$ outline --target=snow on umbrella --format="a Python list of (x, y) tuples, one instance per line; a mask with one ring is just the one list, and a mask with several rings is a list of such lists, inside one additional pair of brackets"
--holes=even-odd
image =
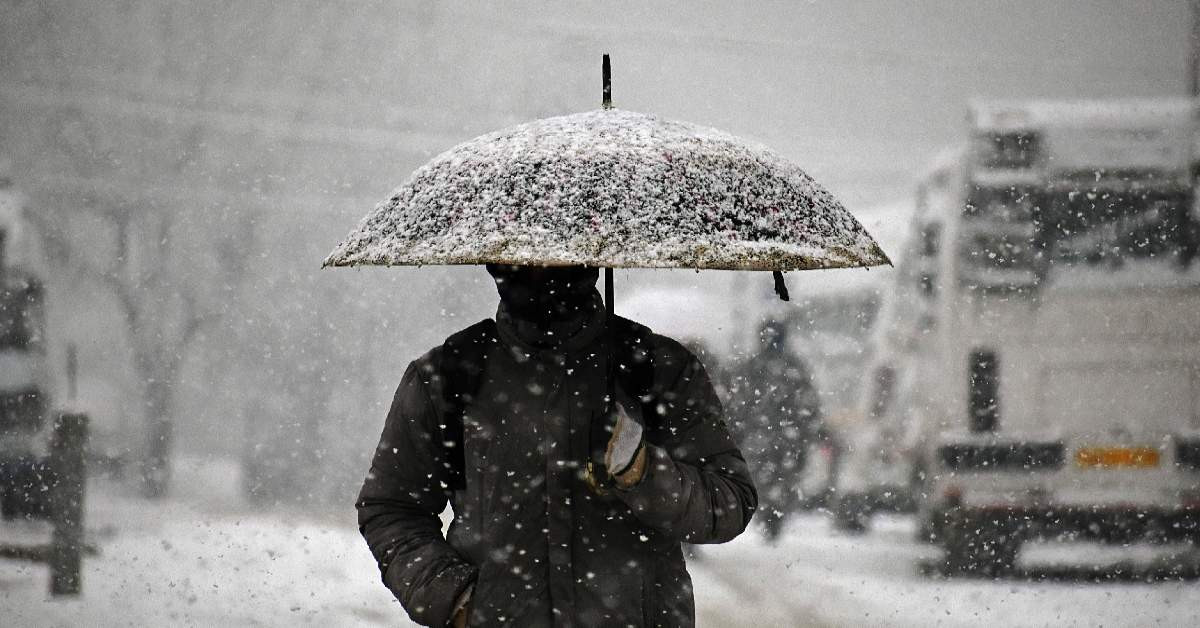
[(797, 166), (765, 148), (749, 144), (720, 131), (628, 111), (605, 109), (531, 122), (479, 137), (454, 147), (423, 166), (387, 200), (377, 206), (325, 261), (326, 266), (475, 264), (580, 265), (607, 267), (684, 268), (782, 271), (884, 264), (889, 260), (855, 218), (835, 198)]

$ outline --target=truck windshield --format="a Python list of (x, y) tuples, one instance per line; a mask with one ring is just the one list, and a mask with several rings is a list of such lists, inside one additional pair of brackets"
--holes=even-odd
[(1200, 227), (1191, 212), (1191, 195), (1184, 191), (1115, 191), (1092, 189), (1078, 189), (1053, 193), (1042, 203), (1038, 234), (1039, 244), (1047, 254), (1047, 261), (1054, 264), (1115, 264), (1134, 259), (1173, 261), (1185, 265), (1195, 256)]
[(1041, 196), (1039, 188), (1027, 185), (989, 186), (976, 185), (971, 190), (963, 211), (965, 217), (970, 219), (1017, 223), (1028, 222), (1032, 220)]
[(1013, 287), (1030, 285), (1035, 282), (1036, 251), (1034, 245), (1036, 231), (1035, 219), (1039, 211), (1040, 190), (1030, 186), (977, 186), (972, 189), (963, 209), (964, 220), (960, 240), (960, 253), (965, 264), (964, 277), (968, 284), (991, 287)]
[(1183, 267), (1196, 256), (1200, 235), (1200, 222), (1191, 210), (1192, 196), (1188, 190), (1172, 189), (1110, 190), (1095, 188), (1048, 190), (1014, 185), (1010, 187), (978, 187), (973, 189), (963, 210), (962, 255), (968, 267), (979, 269), (970, 276), (985, 284), (990, 281), (978, 272), (1001, 271), (1037, 271), (1028, 276), (1007, 275), (992, 278), (992, 282), (1015, 281), (1029, 285), (1056, 266), (1114, 264), (1135, 260), (1173, 262)]

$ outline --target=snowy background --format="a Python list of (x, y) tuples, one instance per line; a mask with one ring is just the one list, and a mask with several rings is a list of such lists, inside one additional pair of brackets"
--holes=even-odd
[[(761, 142), (798, 163), (841, 199), (890, 253), (903, 240), (916, 178), (941, 148), (963, 136), (966, 101), (973, 97), (1053, 98), (1180, 95), (1186, 92), (1190, 9), (1184, 0), (811, 2), (523, 3), (485, 9), (464, 1), (199, 3), (144, 0), (109, 2), (0, 2), (0, 178), (11, 182), (29, 226), (9, 248), (47, 280), (55, 403), (82, 407), (91, 417), (94, 452), (113, 467), (90, 485), (86, 536), (98, 553), (85, 559), (84, 595), (76, 600), (50, 600), (44, 567), (0, 559), (0, 625), (397, 625), (405, 615), (382, 586), (353, 522), (352, 502), (395, 386), (407, 362), (452, 332), (494, 312), (495, 291), (482, 269), (318, 270), (335, 242), (416, 167), (451, 145), (505, 125), (599, 106), (599, 54), (614, 55), (614, 100), (619, 107), (715, 127)], [(778, 548), (766, 548), (752, 532), (694, 562), (700, 625), (1196, 625), (1200, 606), (1195, 582), (1154, 581), (1160, 552), (1182, 556), (1188, 548), (1039, 547), (1024, 553), (1026, 579), (951, 582), (921, 572), (931, 548), (914, 543), (910, 519), (888, 519), (863, 538), (841, 536), (816, 512), (797, 520)], [(768, 278), (727, 272), (620, 271), (621, 304), (669, 287), (706, 295), (714, 304), (697, 318), (734, 352), (745, 346), (744, 316), (772, 297)], [(816, 272), (788, 278), (794, 296), (876, 295), (889, 270)], [(861, 347), (854, 338), (812, 348), (823, 393), (832, 414), (853, 401), (853, 384), (837, 373)], [(170, 426), (170, 483), (165, 498), (144, 501), (136, 476), (156, 423)], [(0, 523), (2, 542), (45, 539), (40, 524)], [(67, 346), (78, 349), (77, 398), (67, 400)], [(1119, 582), (1091, 581), (1096, 559), (1101, 573), (1135, 573)]]

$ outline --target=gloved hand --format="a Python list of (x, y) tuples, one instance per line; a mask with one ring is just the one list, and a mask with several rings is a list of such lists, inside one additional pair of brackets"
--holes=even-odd
[(473, 583), (459, 596), (456, 602), (452, 616), (449, 624), (451, 628), (466, 628), (468, 618), (470, 614), (470, 599), (473, 593), (474, 587)]
[(616, 409), (618, 417), (605, 452), (605, 464), (609, 474), (620, 486), (628, 488), (640, 481), (645, 469), (644, 429), (641, 423), (627, 412), (622, 404), (616, 403)]

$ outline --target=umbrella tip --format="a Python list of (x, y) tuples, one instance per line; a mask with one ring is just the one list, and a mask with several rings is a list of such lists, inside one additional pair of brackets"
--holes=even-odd
[(602, 105), (604, 109), (612, 109), (611, 88), (611, 75), (610, 56), (606, 52), (602, 57), (602, 83), (603, 87), (602, 98)]

